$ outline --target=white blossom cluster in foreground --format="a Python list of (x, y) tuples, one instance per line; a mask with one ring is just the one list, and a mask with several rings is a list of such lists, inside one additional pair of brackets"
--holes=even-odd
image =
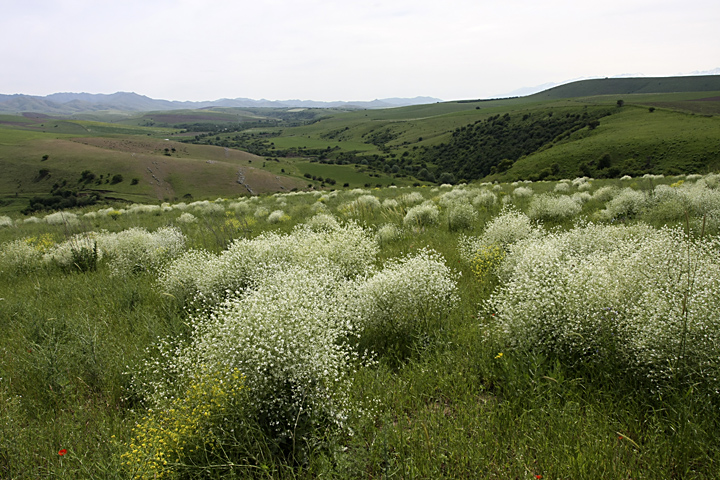
[(530, 236), (508, 246), (508, 252), (499, 268), (500, 286), (486, 303), (484, 311), (496, 317), (508, 341), (516, 347), (548, 353), (580, 363), (618, 366), (641, 379), (647, 379), (655, 391), (673, 380), (699, 381), (712, 392), (720, 391), (720, 244), (717, 237), (690, 241), (681, 229), (656, 229), (640, 224), (632, 226), (614, 226), (588, 224), (576, 226), (571, 231)]
[(324, 218), (311, 222), (315, 227), (300, 226), (290, 235), (265, 234), (250, 240), (239, 240), (220, 255), (191, 251), (175, 260), (162, 274), (161, 287), (173, 291), (192, 289), (216, 302), (193, 316), (194, 333), (189, 343), (147, 365), (147, 371), (136, 383), (150, 388), (147, 399), (158, 408), (191, 381), (199, 365), (212, 376), (238, 370), (243, 375), (247, 393), (247, 414), (256, 419), (277, 439), (295, 438), (308, 428), (320, 425), (343, 426), (347, 417), (358, 412), (349, 402), (352, 374), (365, 352), (355, 349), (362, 337), (400, 330), (409, 333), (421, 331), (447, 315), (457, 303), (456, 279), (439, 254), (427, 249), (390, 261), (381, 269), (373, 267), (377, 250), (375, 239), (357, 225), (334, 226)]

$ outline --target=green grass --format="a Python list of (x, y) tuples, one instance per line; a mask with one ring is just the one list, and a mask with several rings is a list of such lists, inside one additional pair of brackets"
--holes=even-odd
[[(632, 89), (600, 96), (603, 90), (585, 88), (586, 98), (552, 98), (539, 95), (510, 99), (447, 102), (390, 109), (353, 111), (310, 109), (297, 113), (280, 109), (215, 109), (199, 111), (156, 112), (128, 115), (104, 113), (61, 119), (1, 115), (0, 120), (0, 156), (4, 169), (0, 182), (1, 212), (17, 212), (23, 208), (20, 199), (47, 193), (55, 182), (75, 183), (84, 169), (100, 175), (121, 173), (127, 182), (97, 187), (109, 191), (108, 196), (134, 201), (165, 200), (190, 195), (196, 198), (215, 195), (241, 195), (248, 190), (232, 181), (233, 168), (250, 167), (267, 170), (265, 175), (259, 175), (252, 191), (258, 192), (307, 187), (304, 174), (335, 178), (341, 185), (411, 184), (417, 181), (411, 177), (395, 178), (385, 172), (387, 164), (401, 163), (412, 174), (424, 167), (437, 177), (443, 173), (435, 160), (424, 155), (423, 150), (450, 141), (454, 130), (495, 115), (584, 113), (586, 106), (613, 106), (621, 96), (626, 105), (594, 130), (584, 129), (520, 159), (503, 174), (487, 178), (509, 180), (530, 178), (555, 164), (561, 168), (555, 178), (574, 177), (588, 171), (597, 178), (609, 173), (595, 167), (600, 158), (607, 154), (620, 174), (708, 172), (719, 167), (718, 117), (720, 101), (698, 101), (718, 95), (718, 90), (666, 93)], [(222, 147), (169, 142), (163, 139), (182, 139), (174, 125), (189, 123), (228, 125), (268, 118), (281, 126), (261, 128), (255, 123), (246, 133), (268, 132), (281, 134), (265, 140), (275, 151), (290, 155), (270, 162), (231, 150), (228, 159)], [(359, 164), (363, 157), (375, 163), (375, 168), (363, 174), (345, 166), (322, 167), (308, 164), (302, 155), (313, 156), (330, 148), (331, 159), (340, 154), (354, 155)], [(160, 184), (152, 176), (153, 161), (162, 166)], [(49, 168), (50, 176), (36, 181), (40, 168)], [(163, 153), (169, 146), (178, 149), (169, 157)], [(131, 188), (128, 181), (137, 177), (141, 183)], [(222, 138), (235, 136), (237, 132), (217, 134)], [(672, 89), (682, 89), (684, 84), (675, 82)], [(49, 155), (49, 161), (41, 162), (42, 156)], [(215, 161), (223, 167), (209, 167)]]
[[(478, 279), (461, 260), (456, 246), (459, 234), (478, 235), (500, 207), (480, 210), (477, 222), (467, 231), (450, 233), (444, 223), (402, 237), (382, 246), (379, 262), (428, 246), (440, 252), (459, 276), (460, 303), (456, 311), (429, 332), (412, 340), (410, 354), (400, 360), (381, 356), (377, 365), (358, 369), (351, 397), (371, 413), (352, 422), (353, 435), (333, 439), (330, 447), (311, 450), (309, 457), (296, 465), (270, 455), (257, 478), (538, 478), (717, 478), (720, 447), (717, 437), (718, 417), (716, 400), (699, 397), (691, 391), (678, 392), (660, 400), (650, 398), (608, 372), (581, 371), (548, 357), (510, 351), (497, 334), (492, 318), (478, 317), (479, 305), (498, 284), (494, 277)], [(119, 456), (145, 410), (129, 388), (129, 372), (133, 372), (159, 338), (170, 336), (179, 340), (188, 336), (187, 316), (178, 300), (158, 291), (153, 274), (140, 273), (123, 282), (111, 276), (103, 265), (95, 272), (77, 273), (43, 270), (16, 276), (0, 275), (0, 319), (6, 332), (0, 339), (0, 475), (6, 478), (131, 478), (119, 466)], [(223, 231), (225, 216), (201, 216), (197, 224), (180, 225), (194, 247), (218, 251), (234, 236), (254, 237), (262, 231), (285, 232), (310, 215), (315, 196), (287, 196), (283, 208), (292, 218), (287, 224), (269, 225), (260, 221), (245, 231)], [(105, 217), (83, 220), (77, 229), (43, 224), (26, 224), (19, 228), (0, 228), (0, 242), (50, 233), (56, 242), (77, 230), (120, 230), (135, 226), (156, 227), (177, 222), (178, 211), (161, 214), (123, 214), (115, 220)], [(382, 200), (417, 190), (427, 199), (437, 199), (445, 189), (417, 188), (372, 190)], [(361, 221), (371, 228), (390, 222), (400, 222), (404, 213), (366, 212)], [(325, 201), (331, 212), (355, 196), (340, 194)], [(273, 210), (279, 203), (270, 195), (252, 202)], [(531, 184), (536, 192), (553, 190), (553, 182)], [(603, 205), (587, 203), (583, 214), (589, 215)], [(614, 183), (618, 180), (597, 180), (591, 190)], [(314, 162), (296, 168), (330, 168)], [(243, 470), (223, 478), (247, 478)], [(557, 228), (571, 228), (572, 221)]]
[(707, 172), (720, 168), (720, 120), (716, 117), (708, 118), (688, 115), (674, 111), (659, 109), (650, 113), (647, 108), (624, 106), (622, 112), (600, 119), (600, 126), (592, 131), (584, 129), (572, 135), (569, 139), (558, 142), (550, 148), (518, 160), (500, 179), (526, 178), (532, 174), (555, 163), (560, 165), (561, 175), (570, 178), (581, 175), (578, 165), (586, 161), (593, 169), (604, 154), (610, 154), (612, 166), (618, 167), (623, 174), (627, 173), (633, 176), (644, 173), (669, 173), (685, 171)]

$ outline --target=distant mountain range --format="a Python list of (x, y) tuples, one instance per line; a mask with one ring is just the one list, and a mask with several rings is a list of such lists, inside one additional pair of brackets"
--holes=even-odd
[(327, 102), (304, 100), (287, 100), (283, 101), (255, 100), (246, 98), (224, 99), (196, 102), (159, 100), (134, 93), (119, 92), (111, 94), (68, 93), (57, 93), (45, 96), (32, 96), (20, 94), (10, 95), (0, 94), (0, 112), (11, 113), (36, 113), (64, 115), (103, 111), (136, 112), (159, 111), (186, 109), (198, 109), (216, 107), (257, 108), (261, 107), (274, 108), (352, 108), (369, 109), (386, 108), (442, 102), (442, 100), (430, 97), (400, 98), (390, 98), (367, 101), (348, 102), (344, 101)]

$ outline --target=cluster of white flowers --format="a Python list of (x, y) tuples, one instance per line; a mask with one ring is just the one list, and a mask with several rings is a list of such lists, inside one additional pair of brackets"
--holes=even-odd
[(403, 220), (403, 224), (407, 227), (414, 227), (421, 228), (437, 224), (439, 222), (440, 212), (437, 206), (431, 201), (427, 201), (419, 205), (412, 207), (408, 210)]
[(522, 198), (528, 198), (533, 195), (534, 191), (530, 188), (521, 186), (514, 189), (512, 193), (513, 196), (519, 199)]
[(573, 180), (572, 181), (572, 185), (576, 187), (580, 187), (579, 186), (584, 184), (591, 180), (589, 177), (585, 176), (581, 177), (578, 177)]
[(4, 243), (0, 247), (0, 273), (11, 275), (29, 272), (38, 268), (42, 265), (42, 251), (25, 239), (20, 239)]
[(606, 202), (612, 199), (619, 191), (617, 187), (611, 186), (603, 186), (596, 190), (592, 195), (592, 199), (599, 202)]
[(71, 226), (79, 224), (79, 220), (77, 215), (70, 212), (60, 211), (55, 213), (50, 214), (44, 217), (45, 222), (51, 225), (67, 225)]
[(478, 214), (472, 204), (459, 201), (451, 203), (446, 207), (446, 214), (449, 230), (454, 231), (473, 228), (478, 218)]
[(10, 217), (6, 216), (0, 216), (0, 228), (5, 227), (10, 227), (14, 226), (14, 222), (13, 221)]
[(318, 213), (312, 217), (305, 222), (306, 227), (315, 232), (322, 231), (331, 231), (337, 229), (340, 225), (337, 219), (333, 215), (326, 213)]
[[(57, 266), (65, 269), (72, 268), (79, 263), (80, 258), (83, 257), (95, 263), (102, 259), (103, 254), (97, 245), (97, 237), (103, 234), (98, 235), (94, 231), (75, 235), (66, 241), (56, 244), (47, 250), (43, 256), (43, 262)], [(79, 264), (77, 268), (81, 268)]]
[(644, 192), (638, 191), (631, 188), (626, 188), (621, 191), (613, 198), (607, 202), (604, 210), (598, 211), (596, 215), (599, 220), (610, 221), (616, 219), (631, 218), (641, 213), (648, 204), (648, 197)]
[(414, 191), (400, 196), (399, 200), (401, 204), (406, 205), (411, 205), (423, 202), (426, 200), (421, 193)]
[(569, 183), (565, 182), (560, 182), (556, 184), (554, 188), (554, 192), (559, 193), (567, 193), (570, 191), (570, 187)]
[(370, 194), (363, 194), (351, 201), (338, 207), (338, 210), (345, 215), (350, 217), (361, 218), (367, 215), (371, 215), (376, 210), (381, 209), (381, 204), (378, 198)]
[(387, 244), (397, 240), (403, 236), (403, 230), (399, 227), (392, 223), (388, 223), (390, 224), (385, 224), (378, 228), (376, 235), (377, 240), (380, 245)]
[(302, 437), (317, 424), (343, 426), (348, 416), (353, 413), (348, 394), (356, 358), (346, 340), (353, 330), (339, 313), (346, 310), (342, 304), (342, 275), (330, 262), (321, 262), (311, 266), (290, 265), (274, 271), (259, 279), (253, 289), (228, 298), (207, 315), (197, 315), (191, 319), (194, 329), (192, 340), (186, 345), (179, 347), (162, 361), (148, 362), (145, 372), (135, 380), (151, 405), (160, 405), (193, 379), (199, 366), (222, 377), (225, 372), (240, 372), (247, 392), (245, 414), (279, 441)]
[(487, 223), (482, 235), (478, 237), (461, 237), (459, 241), (459, 250), (462, 259), (468, 263), (473, 260), (477, 252), (485, 247), (496, 245), (506, 249), (512, 244), (520, 240), (530, 236), (538, 229), (532, 225), (531, 219), (526, 215), (510, 207), (504, 207), (500, 214)]
[[(191, 381), (199, 365), (212, 372), (240, 371), (248, 393), (247, 413), (281, 441), (298, 436), (317, 425), (342, 427), (357, 410), (349, 401), (353, 370), (360, 358), (352, 340), (375, 328), (414, 331), (420, 330), (431, 321), (441, 319), (457, 303), (456, 280), (439, 254), (427, 249), (388, 263), (379, 273), (370, 267), (377, 249), (367, 244), (368, 235), (355, 224), (318, 232), (301, 225), (290, 235), (266, 235), (261, 238), (236, 242), (225, 255), (217, 256), (203, 252), (188, 252), (166, 272), (165, 285), (182, 264), (185, 273), (221, 269), (239, 271), (255, 263), (254, 279), (243, 288), (238, 288), (204, 313), (193, 316), (194, 331), (191, 341), (160, 360), (147, 362), (146, 373), (136, 378), (136, 386), (144, 391), (150, 403), (160, 405), (183, 385)], [(357, 257), (356, 247), (364, 251), (362, 264), (340, 257), (348, 252)]]
[(717, 239), (690, 241), (677, 229), (656, 229), (640, 224), (629, 227), (587, 224), (567, 232), (533, 236), (512, 245), (500, 268), (501, 285), (486, 303), (485, 310), (495, 316), (510, 342), (517, 347), (538, 350), (576, 361), (625, 367), (638, 378), (647, 379), (655, 391), (674, 379), (700, 382), (716, 394), (720, 389), (720, 313), (720, 258), (717, 253), (720, 245)]
[(565, 195), (561, 195), (541, 194), (532, 198), (528, 211), (528, 217), (533, 220), (550, 221), (562, 221), (574, 217), (579, 214), (582, 209), (582, 204), (572, 197)]
[(188, 212), (184, 212), (177, 218), (177, 222), (187, 224), (193, 223), (197, 222), (197, 217), (196, 217), (192, 214)]
[(455, 204), (461, 203), (465, 203), (469, 204), (476, 195), (477, 194), (475, 190), (458, 187), (442, 194), (438, 199), (438, 204), (442, 207), (448, 207)]
[(479, 191), (472, 201), (473, 205), (477, 207), (483, 207), (487, 208), (495, 205), (497, 201), (497, 196), (491, 191), (483, 189)]
[[(160, 284), (165, 291), (183, 298), (197, 294), (210, 303), (221, 301), (228, 292), (233, 292), (253, 285), (270, 272), (280, 270), (289, 265), (313, 265), (319, 262), (329, 262), (335, 265), (344, 276), (351, 277), (363, 273), (371, 267), (375, 260), (378, 250), (377, 244), (367, 231), (354, 224), (333, 227), (329, 221), (324, 228), (317, 228), (317, 224), (298, 225), (291, 234), (264, 233), (252, 239), (236, 239), (229, 248), (218, 255), (194, 252), (188, 252), (169, 263), (159, 277)], [(198, 258), (207, 258), (206, 262), (200, 262)]]
[(290, 219), (290, 217), (282, 210), (276, 210), (269, 214), (267, 218), (267, 222), (271, 224), (274, 224), (286, 221)]
[(102, 233), (95, 236), (98, 249), (108, 261), (113, 275), (123, 276), (142, 271), (156, 271), (168, 261), (180, 255), (185, 249), (186, 238), (179, 229), (172, 227), (163, 227), (151, 233), (142, 228), (132, 228), (116, 233)]
[(429, 322), (440, 319), (453, 309), (457, 303), (456, 280), (454, 275), (437, 252), (427, 249), (422, 249), (411, 255), (389, 261), (381, 271), (354, 285), (350, 303), (350, 316), (361, 319), (360, 330), (372, 329), (382, 335), (388, 334), (407, 333), (424, 329)]

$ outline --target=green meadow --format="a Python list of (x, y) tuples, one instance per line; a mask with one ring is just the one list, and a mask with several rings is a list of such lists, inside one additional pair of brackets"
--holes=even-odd
[[(304, 191), (158, 203), (115, 203), (26, 216), (14, 213), (0, 216), (0, 320), (6, 333), (0, 340), (0, 471), (2, 478), (543, 478), (717, 478), (720, 458), (718, 400), (720, 178), (711, 174), (507, 183)], [(273, 168), (320, 168), (320, 162), (265, 162)], [(324, 165), (339, 179), (348, 165)]]

